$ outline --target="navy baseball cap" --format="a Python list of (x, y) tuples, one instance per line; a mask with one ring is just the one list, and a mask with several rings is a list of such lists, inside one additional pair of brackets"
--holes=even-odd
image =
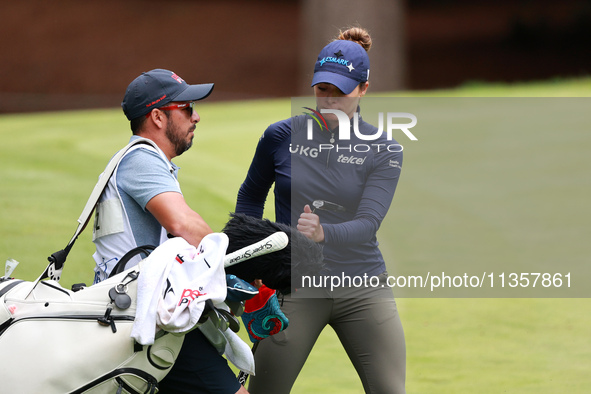
[(321, 83), (329, 83), (334, 85), (346, 94), (351, 93), (359, 84), (368, 80), (369, 76), (369, 58), (365, 49), (359, 44), (355, 42), (347, 40), (335, 40), (324, 47), (320, 53), (316, 62), (314, 70), (314, 74), (311, 86)]
[(163, 69), (155, 69), (143, 73), (131, 82), (128, 87), (121, 105), (126, 116), (130, 120), (134, 119), (147, 114), (153, 109), (163, 106), (168, 103), (174, 101), (196, 101), (206, 98), (210, 94), (214, 87), (213, 83), (205, 84), (189, 85), (180, 77), (175, 73), (171, 71)]

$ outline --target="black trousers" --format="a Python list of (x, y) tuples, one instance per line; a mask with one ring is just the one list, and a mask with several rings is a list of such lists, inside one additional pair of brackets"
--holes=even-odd
[(203, 393), (220, 394), (234, 394), (240, 389), (240, 385), (225, 358), (220, 355), (198, 328), (186, 334), (179, 356), (169, 373), (159, 384), (159, 394), (180, 394), (184, 393), (199, 394)]

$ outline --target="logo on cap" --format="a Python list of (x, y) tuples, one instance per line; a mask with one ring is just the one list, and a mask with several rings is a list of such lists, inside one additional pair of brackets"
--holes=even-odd
[(323, 66), (325, 62), (339, 64), (349, 68), (349, 72), (350, 72), (354, 69), (350, 61), (347, 60), (343, 58), (343, 60), (339, 57), (344, 56), (341, 51), (340, 49), (338, 52), (334, 53), (334, 57), (324, 57), (324, 58), (320, 60), (320, 66)]
[(166, 94), (151, 102), (146, 104), (146, 107), (150, 107), (158, 103), (164, 99), (166, 98)]
[(174, 79), (179, 83), (181, 83), (185, 82), (182, 78), (175, 73), (174, 73), (170, 76)]

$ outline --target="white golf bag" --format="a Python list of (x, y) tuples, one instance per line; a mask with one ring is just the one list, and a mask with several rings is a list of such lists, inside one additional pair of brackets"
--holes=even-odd
[[(65, 289), (56, 281), (27, 282), (16, 279), (6, 279), (0, 283), (0, 373), (1, 378), (0, 393), (157, 393), (157, 384), (170, 370), (180, 350), (184, 336), (160, 331), (153, 345), (141, 346), (130, 336), (136, 309), (137, 278), (141, 267), (137, 266), (98, 284), (75, 291)], [(114, 301), (109, 294), (115, 294)]]
[[(220, 354), (224, 354), (237, 366), (253, 373), (254, 363), (248, 346), (235, 334), (239, 329), (239, 324), (234, 315), (240, 315), (241, 302), (255, 295), (257, 289), (231, 275), (229, 280), (220, 264), (225, 266), (283, 248), (288, 242), (285, 233), (277, 232), (259, 242), (224, 256), (226, 248), (218, 246), (214, 240), (228, 238), (223, 234), (209, 234), (200, 245), (200, 253), (195, 260), (185, 260), (183, 264), (175, 263), (170, 272), (179, 267), (191, 267), (189, 273), (197, 273), (196, 263), (202, 259), (208, 267), (203, 275), (193, 275), (194, 284), (204, 291), (196, 300), (195, 292), (179, 284), (185, 283), (170, 275), (156, 277), (163, 287), (146, 286), (146, 281), (154, 271), (170, 265), (176, 250), (175, 245), (191, 246), (180, 238), (169, 240), (137, 265), (90, 287), (80, 286), (72, 290), (65, 289), (55, 280), (39, 280), (31, 282), (5, 277), (0, 278), (0, 393), (38, 394), (91, 393), (157, 393), (159, 381), (163, 379), (173, 366), (182, 345), (185, 333), (193, 329), (200, 329)], [(142, 345), (133, 323), (146, 320), (148, 314), (154, 320), (146, 326), (151, 338), (150, 345)], [(180, 311), (180, 329), (169, 321), (165, 326), (162, 321), (162, 316), (176, 315)], [(149, 314), (150, 305), (157, 305), (158, 311), (155, 316)], [(157, 301), (148, 305), (142, 295)], [(214, 275), (213, 280), (201, 281), (208, 275)], [(192, 306), (184, 309), (183, 300)], [(173, 306), (161, 308), (171, 301)], [(245, 359), (238, 355), (250, 355)], [(216, 254), (223, 259), (215, 259)]]

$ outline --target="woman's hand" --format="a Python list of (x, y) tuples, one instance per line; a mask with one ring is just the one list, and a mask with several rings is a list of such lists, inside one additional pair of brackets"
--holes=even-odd
[(305, 205), (303, 214), (302, 212), (298, 220), (297, 229), (308, 238), (316, 242), (320, 242), (324, 241), (324, 232), (322, 227), (319, 221), (319, 216), (313, 213), (309, 205)]
[(258, 289), (260, 289), (263, 285), (263, 283), (261, 279), (255, 279), (253, 283), (253, 287), (254, 286)]

